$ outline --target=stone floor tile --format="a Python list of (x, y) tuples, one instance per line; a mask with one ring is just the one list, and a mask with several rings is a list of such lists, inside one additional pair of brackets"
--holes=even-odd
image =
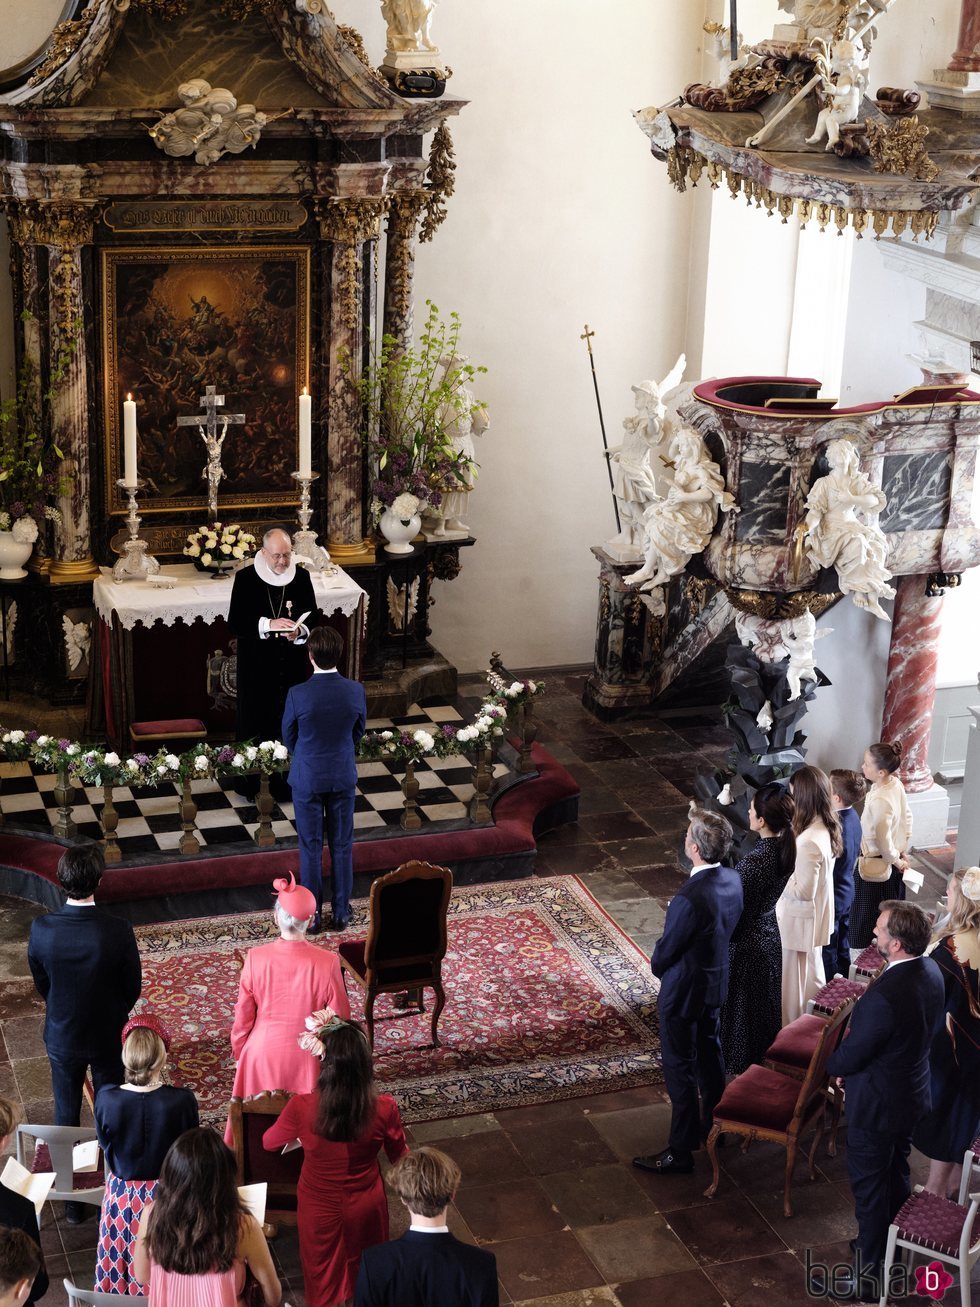
[(51, 1089), (50, 1066), (46, 1056), (36, 1056), (29, 1058), (22, 1058), (12, 1063), (19, 1094), (24, 1104), (36, 1100), (46, 1100), (51, 1098)]
[(574, 1228), (608, 1225), (618, 1221), (654, 1215), (654, 1206), (621, 1164), (612, 1163), (553, 1173), (541, 1177), (540, 1184), (568, 1225)]
[(580, 818), (579, 826), (598, 842), (616, 841), (643, 837), (651, 835), (651, 828), (631, 809), (623, 808), (618, 811), (602, 814), (590, 814)]
[(694, 1269), (695, 1263), (691, 1254), (668, 1226), (663, 1216), (654, 1216), (577, 1229), (574, 1234), (609, 1283), (655, 1277), (672, 1272)]
[(688, 874), (686, 869), (682, 869), (675, 861), (669, 861), (645, 867), (631, 868), (628, 873), (639, 888), (654, 898), (672, 897), (683, 884)]
[(4, 1019), (0, 1025), (8, 1056), (12, 1062), (22, 1059), (45, 1057), (46, 1052), (42, 1036), (43, 1028), (43, 1021), (40, 1015), (32, 1014)]
[(718, 1289), (730, 1307), (778, 1307), (807, 1303), (804, 1270), (799, 1261), (788, 1252), (758, 1257), (752, 1257), (706, 1268), (707, 1276)]
[(594, 786), (584, 787), (579, 799), (579, 812), (580, 820), (584, 815), (621, 811), (623, 807), (623, 801), (615, 790), (601, 785), (597, 782)]
[(488, 1131), (461, 1137), (443, 1137), (429, 1140), (430, 1144), (451, 1156), (462, 1171), (460, 1193), (468, 1188), (526, 1178), (531, 1173), (504, 1131)]
[(665, 910), (655, 899), (645, 898), (613, 900), (605, 906), (608, 913), (625, 932), (639, 944), (641, 937), (653, 935), (658, 938), (662, 932), (665, 915)]
[(660, 1150), (665, 1144), (670, 1118), (670, 1106), (662, 1101), (595, 1115), (591, 1123), (616, 1155), (628, 1163), (635, 1156)]
[(526, 1299), (515, 1307), (605, 1307), (618, 1307), (619, 1297), (607, 1286), (580, 1290), (540, 1298)]
[(716, 1199), (703, 1206), (666, 1212), (672, 1229), (699, 1262), (706, 1268), (737, 1259), (766, 1256), (782, 1251), (788, 1245), (743, 1195), (734, 1195), (727, 1198)]
[(598, 843), (582, 821), (557, 827), (537, 838), (537, 846), (539, 850), (550, 850), (576, 844)]
[[(34, 986), (33, 979), (28, 976), (12, 977), (5, 976), (0, 969), (0, 1020), (31, 1015), (43, 1019), (44, 1003)], [(22, 952), (27, 948), (24, 942), (20, 940), (19, 947)]]
[(779, 1189), (753, 1193), (749, 1198), (752, 1204), (792, 1250), (800, 1252), (807, 1244), (845, 1242), (854, 1236), (856, 1232), (853, 1203), (849, 1192), (843, 1193), (840, 1186), (808, 1181), (804, 1168), (803, 1174), (795, 1173), (791, 1195), (793, 1217), (788, 1220), (783, 1217), (783, 1197), (782, 1184)]
[(636, 867), (645, 867), (655, 864), (661, 864), (669, 859), (671, 854), (671, 847), (663, 838), (652, 836), (637, 838), (623, 841), (617, 840), (602, 843), (599, 847), (612, 856), (618, 865), (625, 868)]
[(615, 1287), (616, 1297), (622, 1307), (650, 1307), (654, 1304), (662, 1304), (666, 1307), (676, 1304), (680, 1307), (720, 1307), (725, 1302), (722, 1296), (703, 1271), (695, 1269), (626, 1283), (617, 1283)]
[(563, 1230), (566, 1223), (537, 1180), (531, 1178), (461, 1189), (456, 1201), (457, 1208), (479, 1243), (483, 1244)]
[(614, 1160), (614, 1154), (595, 1129), (590, 1118), (583, 1115), (575, 1118), (567, 1118), (546, 1123), (542, 1122), (522, 1127), (508, 1127), (508, 1136), (527, 1166), (532, 1175), (540, 1176), (577, 1167), (587, 1167)]
[(499, 1279), (516, 1302), (602, 1286), (603, 1277), (570, 1230), (553, 1233), (513, 1239), (489, 1247), (496, 1257)]
[(434, 1139), (458, 1138), (500, 1129), (500, 1124), (493, 1114), (480, 1113), (473, 1115), (444, 1120), (412, 1124), (410, 1128), (413, 1139), (416, 1143), (424, 1144)]
[(581, 878), (584, 885), (598, 902), (603, 905), (626, 899), (635, 899), (637, 892), (636, 882), (626, 870), (617, 868), (613, 870), (582, 873)]
[(579, 875), (590, 872), (616, 870), (618, 865), (613, 857), (600, 845), (591, 843), (572, 845), (564, 847), (539, 851), (535, 861), (535, 868), (544, 868), (555, 874)]

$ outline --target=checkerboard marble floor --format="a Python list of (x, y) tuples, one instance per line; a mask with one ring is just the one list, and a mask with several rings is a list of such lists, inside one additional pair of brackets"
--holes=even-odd
[[(119, 819), (117, 833), (124, 860), (177, 851), (181, 836), (178, 789), (172, 785), (156, 787), (119, 786), (112, 793)], [(235, 779), (191, 781), (197, 808), (197, 839), (210, 849), (251, 842), (259, 822), (254, 802), (234, 792)], [(462, 755), (434, 758), (415, 769), (419, 785), (418, 810), (423, 823), (465, 820), (472, 791), (472, 764)], [(54, 774), (35, 773), (28, 763), (0, 764), (0, 807), (9, 828), (48, 829), (57, 821)], [(397, 763), (367, 762), (359, 764), (354, 823), (356, 832), (399, 825), (402, 809), (402, 772)], [(429, 705), (423, 708), (413, 704), (404, 717), (370, 719), (368, 729), (414, 729), (464, 721), (452, 705)], [(102, 789), (90, 787), (77, 791), (73, 814), (80, 836), (101, 839)], [(279, 840), (295, 839), (292, 803), (284, 801), (273, 807), (272, 830)], [(506, 764), (495, 764), (495, 777), (506, 773)]]

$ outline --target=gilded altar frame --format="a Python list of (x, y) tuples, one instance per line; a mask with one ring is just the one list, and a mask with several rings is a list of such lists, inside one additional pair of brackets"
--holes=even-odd
[(137, 403), (139, 477), (147, 483), (140, 497), (140, 513), (207, 510), (206, 451), (195, 426), (177, 426), (176, 417), (201, 414), (205, 385), (213, 384), (226, 400), (223, 413), (244, 413), (245, 424), (229, 426), (221, 463), (226, 474), (219, 491), (222, 514), (292, 505), (298, 501), (290, 474), (298, 465), (298, 394), (310, 381), (310, 248), (294, 245), (104, 248), (101, 252), (104, 441), (102, 466), (104, 502), (109, 515), (125, 515), (127, 505), (116, 482), (122, 474), (122, 403), (130, 392)]

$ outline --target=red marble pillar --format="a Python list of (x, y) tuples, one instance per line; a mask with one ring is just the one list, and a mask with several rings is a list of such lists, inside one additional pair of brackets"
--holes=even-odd
[(915, 575), (898, 578), (888, 662), (881, 736), (882, 740), (902, 742), (903, 756), (900, 777), (907, 791), (913, 793), (929, 790), (934, 784), (927, 758), (935, 697), (938, 644), (941, 627), (942, 598), (926, 596), (927, 576)]
[(980, 0), (962, 0), (960, 27), (957, 47), (948, 66), (952, 71), (980, 71)]

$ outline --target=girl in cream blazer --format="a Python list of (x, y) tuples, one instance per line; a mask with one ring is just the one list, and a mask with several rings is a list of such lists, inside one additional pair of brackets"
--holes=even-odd
[(821, 950), (829, 941), (834, 928), (833, 861), (831, 832), (817, 818), (796, 836), (796, 866), (775, 908), (782, 942), (782, 1020), (784, 1025), (794, 1020), (805, 1011), (806, 1005), (825, 982)]

